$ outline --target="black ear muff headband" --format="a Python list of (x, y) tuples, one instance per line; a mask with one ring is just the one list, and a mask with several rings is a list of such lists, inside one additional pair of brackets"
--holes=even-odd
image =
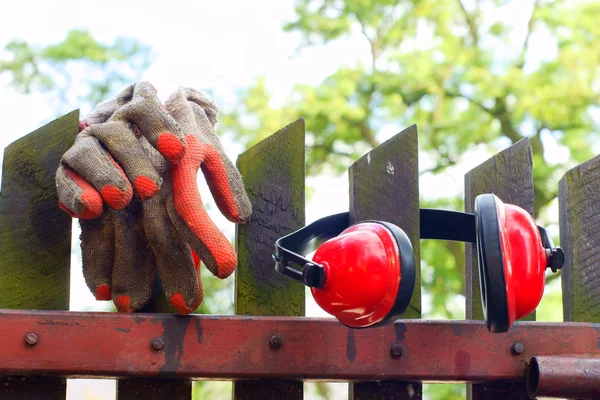
[[(305, 258), (302, 254), (310, 253), (325, 241), (338, 235), (350, 226), (348, 211), (322, 218), (276, 241), (273, 257), (275, 261), (275, 268), (279, 273), (299, 281), (310, 287), (322, 288), (325, 280), (323, 267)], [(450, 240), (476, 243), (475, 214), (444, 210), (422, 208), (420, 212), (420, 239)], [(302, 271), (292, 267), (289, 264), (295, 264), (302, 267)]]

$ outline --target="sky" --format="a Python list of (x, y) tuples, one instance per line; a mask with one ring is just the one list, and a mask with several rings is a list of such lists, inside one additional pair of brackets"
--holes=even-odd
[[(150, 81), (157, 89), (163, 101), (171, 91), (181, 85), (212, 89), (220, 105), (227, 106), (233, 104), (237, 90), (250, 84), (255, 76), (266, 75), (276, 103), (287, 95), (295, 83), (316, 84), (343, 65), (369, 56), (367, 44), (361, 36), (351, 37), (328, 45), (299, 50), (300, 35), (282, 32), (282, 24), (293, 19), (293, 0), (262, 0), (251, 2), (229, 0), (161, 2), (155, 1), (91, 1), (68, 0), (59, 2), (23, 1), (5, 3), (0, 20), (0, 50), (12, 39), (20, 38), (36, 46), (61, 41), (69, 30), (76, 28), (89, 30), (99, 40), (110, 44), (116, 36), (133, 37), (152, 47), (155, 58), (154, 62), (141, 78)], [(0, 76), (0, 111), (3, 127), (0, 143), (1, 148), (55, 118), (53, 105), (45, 96), (36, 94), (22, 95), (9, 88), (7, 76)], [(337, 178), (309, 177), (308, 183), (316, 189), (314, 198), (306, 208), (306, 223), (329, 214), (348, 210), (348, 176)], [(424, 178), (420, 183), (421, 190), (428, 194), (462, 193), (463, 173), (488, 158), (488, 154), (475, 151), (464, 165), (457, 166), (451, 175)], [(103, 309), (104, 305), (97, 304), (83, 281), (78, 249), (78, 226), (74, 223), (71, 310)], [(83, 380), (69, 383), (70, 399), (113, 399), (114, 383)], [(235, 227), (218, 213), (212, 212), (213, 220), (232, 238)], [(327, 316), (315, 304), (307, 294), (307, 316)], [(235, 160), (242, 148), (227, 139), (224, 145), (231, 159)], [(527, 12), (508, 12), (518, 25), (528, 17)], [(384, 139), (405, 127), (389, 127), (380, 133)], [(204, 183), (199, 182), (204, 198), (209, 198)], [(340, 394), (345, 385), (337, 385)], [(79, 104), (72, 104), (71, 109), (79, 108)], [(82, 106), (82, 114), (90, 110)]]

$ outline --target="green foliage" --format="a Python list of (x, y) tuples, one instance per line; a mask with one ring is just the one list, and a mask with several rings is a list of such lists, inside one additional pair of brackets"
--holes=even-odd
[[(54, 96), (58, 101), (57, 114), (61, 114), (74, 93), (78, 94), (77, 102), (86, 102), (92, 107), (106, 98), (108, 94), (137, 79), (149, 65), (151, 60), (150, 49), (133, 39), (119, 37), (110, 45), (99, 42), (86, 30), (71, 30), (61, 42), (45, 46), (34, 46), (20, 39), (14, 39), (5, 46), (7, 56), (0, 59), (0, 75), (7, 74), (11, 77), (10, 83), (17, 90), (24, 93), (43, 92)], [(76, 91), (73, 82), (73, 76), (83, 80), (76, 86), (89, 89), (83, 94)]]
[[(543, 224), (556, 223), (557, 217), (546, 212), (556, 198), (558, 178), (569, 168), (593, 156), (600, 144), (597, 136), (600, 92), (600, 24), (600, 1), (550, 0), (475, 2), (456, 0), (416, 0), (400, 2), (389, 0), (296, 0), (294, 19), (283, 25), (283, 30), (302, 34), (304, 46), (326, 45), (340, 40), (362, 38), (370, 51), (353, 64), (342, 66), (316, 86), (298, 83), (281, 106), (272, 105), (268, 78), (260, 77), (244, 91), (235, 112), (224, 118), (222, 127), (249, 146), (299, 117), (305, 117), (307, 136), (307, 174), (341, 174), (357, 159), (384, 140), (390, 127), (398, 131), (414, 123), (418, 124), (420, 151), (430, 165), (421, 171), (422, 176), (444, 174), (452, 167), (469, 161), (464, 155), (478, 147), (492, 154), (526, 137), (531, 140), (534, 164), (535, 214)], [(431, 308), (423, 317), (444, 318), (464, 318), (464, 245), (451, 242), (421, 241), (423, 294), (431, 299)], [(557, 319), (552, 315), (562, 312), (554, 306), (561, 296), (554, 281), (538, 319)], [(427, 391), (434, 398), (464, 398), (464, 385), (432, 386)], [(463, 198), (421, 198), (421, 205), (463, 210)], [(556, 150), (569, 156), (555, 159)], [(514, 18), (517, 13), (525, 18)]]

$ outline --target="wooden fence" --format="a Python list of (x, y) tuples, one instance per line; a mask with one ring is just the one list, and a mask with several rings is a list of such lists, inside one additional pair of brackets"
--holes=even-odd
[[(58, 208), (54, 176), (61, 155), (71, 146), (78, 131), (78, 111), (74, 111), (12, 143), (5, 151), (0, 202), (0, 308), (28, 310), (68, 310), (72, 219)], [(253, 206), (253, 214), (248, 223), (237, 228), (235, 239), (240, 262), (235, 276), (235, 314), (258, 316), (303, 316), (305, 312), (305, 289), (296, 282), (274, 273), (271, 256), (274, 240), (305, 225), (305, 140), (304, 121), (300, 118), (240, 155), (237, 162)], [(416, 319), (421, 318), (421, 287), (420, 283), (418, 134), (416, 126), (411, 126), (355, 162), (349, 170), (351, 223), (368, 219), (387, 220), (399, 226), (407, 233), (414, 247), (417, 266), (416, 287), (405, 318)], [(600, 201), (600, 158), (597, 157), (567, 172), (559, 184), (560, 226), (560, 243), (566, 253), (566, 263), (562, 271), (564, 321), (600, 322)], [(524, 139), (493, 157), (468, 173), (465, 178), (465, 209), (472, 212), (475, 196), (492, 191), (505, 202), (514, 203), (533, 213), (532, 152), (528, 139)], [(64, 399), (66, 395), (66, 379), (59, 377), (18, 377), (0, 376), (0, 398), (5, 399)], [(191, 397), (191, 381), (187, 379), (127, 379), (118, 380), (118, 399), (185, 399)], [(303, 380), (263, 380), (234, 380), (233, 398), (238, 399), (303, 399)], [(349, 399), (416, 399), (422, 396), (421, 383), (353, 381), (349, 389)], [(470, 385), (467, 392), (470, 399), (528, 399), (523, 380)], [(465, 276), (467, 319), (483, 319), (474, 246), (467, 244)], [(158, 313), (170, 312), (164, 302), (157, 298), (146, 311)], [(347, 343), (353, 343), (354, 333), (350, 329)]]

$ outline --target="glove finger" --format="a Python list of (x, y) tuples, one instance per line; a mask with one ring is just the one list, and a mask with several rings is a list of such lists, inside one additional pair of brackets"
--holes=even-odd
[(126, 210), (115, 212), (115, 234), (114, 238), (115, 252), (112, 279), (112, 295), (116, 306), (119, 312), (134, 312), (144, 307), (149, 301), (152, 295), (154, 280), (154, 267), (152, 263), (152, 252), (144, 235), (140, 214)]
[(136, 84), (131, 84), (123, 90), (114, 98), (103, 102), (97, 105), (94, 110), (79, 122), (80, 131), (81, 131), (91, 125), (106, 122), (113, 114), (116, 110), (131, 100), (133, 96), (134, 89)]
[[(218, 110), (215, 104), (200, 92), (190, 88), (180, 88), (170, 96), (166, 103), (167, 110), (171, 113), (181, 126), (184, 132), (195, 132), (196, 136), (187, 134), (186, 139), (188, 146), (187, 152), (192, 153), (197, 162), (196, 170), (201, 166), (211, 193), (219, 209), (228, 220), (237, 223), (244, 223), (251, 214), (251, 204), (246, 194), (240, 173), (227, 156), (214, 130), (214, 126), (218, 117)], [(186, 155), (186, 159), (192, 155)]]
[(105, 145), (109, 152), (123, 169), (125, 174), (139, 196), (143, 200), (153, 197), (160, 189), (163, 180), (153, 166), (148, 156), (144, 151), (135, 134), (129, 127), (127, 123), (115, 121), (109, 121), (102, 124), (90, 126), (83, 131), (81, 135), (95, 138)]
[[(100, 193), (102, 198), (107, 205), (112, 208), (118, 210), (122, 209), (130, 203), (133, 195), (133, 191), (130, 183), (121, 168), (103, 148), (98, 139), (85, 134), (92, 128), (88, 128), (78, 136), (75, 143), (62, 157), (62, 163), (74, 171), (95, 188)], [(60, 186), (65, 186), (63, 181)]]
[(56, 174), (56, 183), (59, 200), (59, 207), (75, 218), (86, 220), (92, 220), (100, 217), (103, 211), (103, 203), (100, 193), (80, 175), (66, 166), (61, 164), (58, 168)]
[(113, 213), (108, 211), (98, 219), (91, 221), (80, 221), (81, 231), (81, 243), (83, 272), (84, 278), (90, 290), (95, 296), (97, 300), (111, 300), (111, 279), (114, 260), (114, 236)]
[(242, 179), (238, 171), (231, 163), (228, 158), (223, 158), (221, 154), (209, 145), (205, 145), (204, 151), (205, 159), (201, 166), (202, 171), (205, 177), (207, 184), (218, 207), (225, 217), (229, 220), (236, 223), (245, 223), (249, 217), (252, 209), (250, 201), (246, 193)]
[(173, 118), (164, 108), (156, 94), (156, 91), (153, 86), (146, 82), (142, 82), (135, 85), (132, 101), (117, 110), (110, 119), (114, 121), (126, 121), (134, 123), (139, 129), (142, 135), (166, 158), (173, 163), (177, 163), (184, 155), (186, 150), (186, 144), (184, 136), (179, 125)]
[(166, 204), (169, 217), (181, 236), (200, 257), (212, 274), (222, 279), (228, 277), (234, 271), (237, 264), (237, 256), (231, 244), (210, 218), (203, 206), (197, 188), (193, 186), (187, 188), (184, 194), (170, 196)]
[(194, 311), (201, 303), (203, 296), (199, 270), (199, 265), (193, 257), (189, 246), (173, 227), (163, 204), (153, 199), (144, 203), (144, 228), (149, 243), (154, 254), (164, 293), (169, 302), (180, 315), (186, 315)]

